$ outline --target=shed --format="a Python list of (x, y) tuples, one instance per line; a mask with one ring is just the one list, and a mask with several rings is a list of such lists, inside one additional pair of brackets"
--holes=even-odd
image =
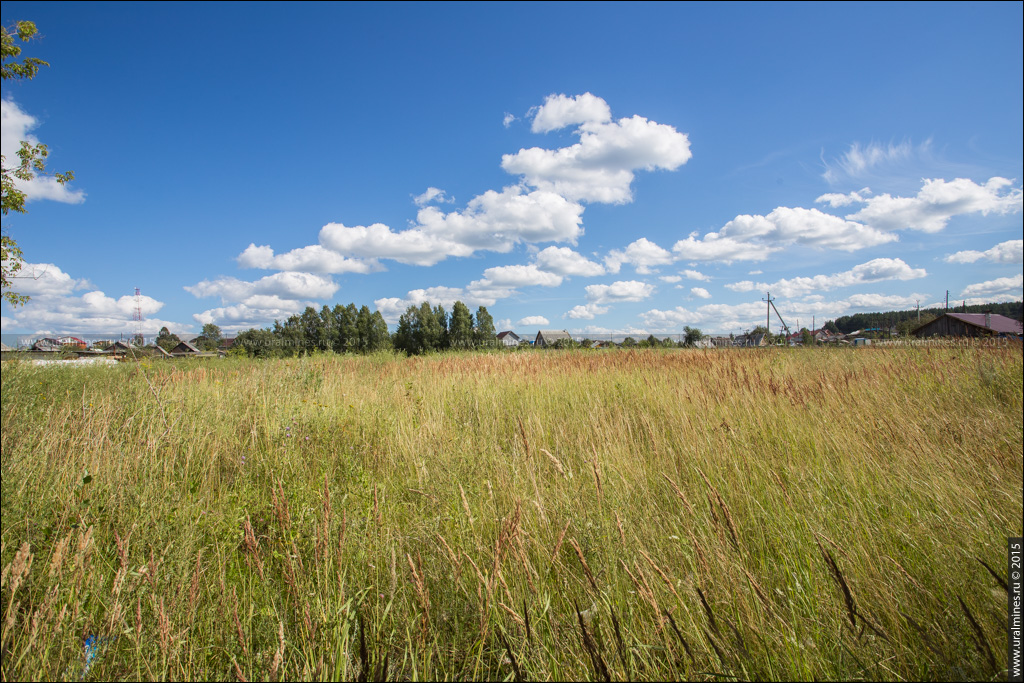
[(553, 345), (560, 341), (572, 342), (572, 336), (565, 330), (541, 330), (538, 333), (534, 343), (534, 347), (543, 347)]
[(178, 356), (198, 354), (200, 353), (199, 349), (191, 343), (186, 341), (179, 342), (179, 344), (172, 348), (170, 352), (172, 356)]
[(1020, 322), (1002, 315), (989, 313), (946, 313), (942, 316), (922, 325), (913, 330), (912, 334), (918, 337), (966, 337), (1007, 336), (1020, 337), (1024, 331)]
[(126, 353), (131, 352), (135, 350), (131, 345), (123, 341), (119, 340), (111, 344), (106, 350), (107, 351), (113, 353)]

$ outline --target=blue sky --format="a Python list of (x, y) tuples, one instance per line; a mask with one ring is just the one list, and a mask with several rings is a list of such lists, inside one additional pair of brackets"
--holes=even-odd
[(51, 62), (34, 81), (3, 85), (3, 150), (7, 158), (27, 136), (50, 145), (49, 169), (77, 174), (68, 188), (33, 180), (27, 212), (3, 223), (25, 253), (27, 278), (15, 281), (31, 303), (2, 310), (3, 333), (108, 333), (134, 330), (135, 286), (141, 288), (146, 333), (197, 331), (208, 321), (227, 331), (270, 324), (310, 305), (366, 304), (393, 322), (413, 302), (484, 304), (501, 327), (525, 335), (552, 328), (581, 332), (672, 333), (691, 325), (715, 333), (741, 332), (762, 322), (767, 289), (791, 327), (858, 312), (932, 306), (943, 300), (977, 302), (1022, 299), (1023, 57), (1021, 3), (584, 4), (72, 3), (4, 2), (4, 25), (32, 19), (43, 34), (22, 53)]

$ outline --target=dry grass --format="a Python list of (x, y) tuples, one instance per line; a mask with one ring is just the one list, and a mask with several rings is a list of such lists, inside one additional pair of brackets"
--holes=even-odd
[(998, 674), (1006, 601), (997, 568), (1005, 565), (1005, 537), (1022, 535), (1022, 362), (1020, 348), (568, 352), (429, 356), (417, 358), (322, 356), (286, 361), (226, 361), (72, 370), (5, 364), (2, 375), (2, 578), (0, 614), (3, 680), (74, 678), (233, 679), (720, 679), (990, 679)]

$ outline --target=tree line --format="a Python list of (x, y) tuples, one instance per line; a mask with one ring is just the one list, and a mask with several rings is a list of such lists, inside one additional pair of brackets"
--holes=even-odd
[(329, 307), (324, 305), (318, 313), (312, 306), (282, 322), (276, 320), (272, 328), (252, 329), (238, 333), (233, 346), (253, 357), (283, 357), (304, 355), (317, 351), (363, 354), (392, 349), (415, 355), (428, 352), (494, 346), (496, 342), (493, 320), (485, 307), (478, 307), (475, 317), (464, 303), (456, 301), (450, 314), (441, 305), (431, 307), (429, 302), (409, 306), (400, 318), (395, 334), (389, 333), (387, 324), (380, 311), (372, 312), (364, 305), (357, 309), (354, 303)]

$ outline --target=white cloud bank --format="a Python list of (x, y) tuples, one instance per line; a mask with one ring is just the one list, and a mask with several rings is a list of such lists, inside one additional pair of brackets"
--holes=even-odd
[(192, 329), (190, 325), (153, 317), (164, 307), (164, 303), (146, 295), (136, 298), (133, 293), (114, 298), (97, 289), (87, 280), (73, 277), (54, 264), (36, 263), (25, 263), (13, 283), (16, 291), (31, 296), (30, 301), (4, 317), (4, 329), (19, 328), (31, 330), (36, 334), (59, 334), (63, 333), (112, 335), (135, 333), (138, 323), (133, 319), (138, 308), (143, 316), (143, 330), (145, 334), (155, 334), (162, 326), (177, 331)]
[(928, 273), (923, 269), (914, 269), (900, 259), (880, 258), (856, 266), (849, 270), (831, 275), (821, 275), (780, 280), (774, 283), (754, 282), (748, 280), (726, 285), (728, 289), (738, 292), (759, 291), (771, 291), (780, 296), (792, 298), (818, 291), (828, 291), (838, 288), (890, 280), (908, 280), (926, 277)]

